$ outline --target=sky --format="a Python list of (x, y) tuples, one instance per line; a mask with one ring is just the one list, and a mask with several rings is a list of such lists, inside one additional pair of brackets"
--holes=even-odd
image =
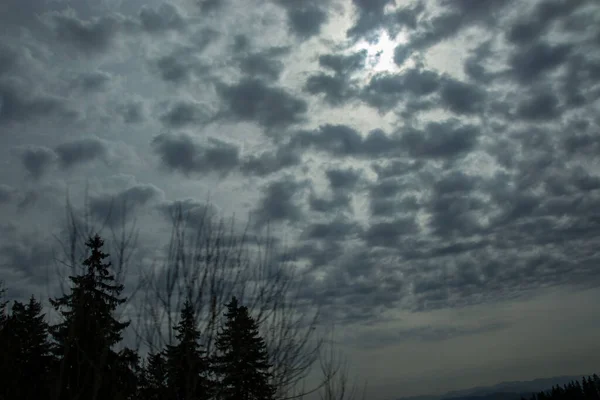
[(600, 296), (599, 252), (600, 214), (600, 3), (594, 0), (170, 0), (2, 0), (0, 10), (0, 273), (15, 298), (44, 292), (67, 193), (79, 205), (87, 186), (91, 217), (105, 218), (112, 197), (130, 202), (146, 243), (158, 243), (169, 231), (165, 210), (178, 204), (195, 210), (209, 200), (220, 215), (248, 217), (257, 233), (267, 226), (296, 254), (295, 265), (309, 280), (300, 295), (324, 305), (328, 322), (338, 324), (338, 341), (349, 358), (351, 375), (368, 380), (370, 399), (388, 399), (540, 377), (599, 372)]

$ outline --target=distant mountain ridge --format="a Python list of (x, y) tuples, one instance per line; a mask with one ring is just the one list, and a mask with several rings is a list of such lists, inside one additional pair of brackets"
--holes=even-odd
[(555, 385), (563, 385), (575, 380), (580, 380), (585, 374), (578, 376), (561, 376), (549, 378), (540, 378), (529, 381), (520, 381), (502, 382), (492, 386), (481, 386), (463, 390), (457, 390), (448, 392), (442, 395), (429, 395), (405, 397), (400, 398), (397, 400), (519, 400), (521, 396), (529, 398), (532, 393), (549, 390)]

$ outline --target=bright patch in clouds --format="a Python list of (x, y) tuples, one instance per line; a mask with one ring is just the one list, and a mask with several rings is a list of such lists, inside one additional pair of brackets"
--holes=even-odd
[(379, 35), (377, 42), (372, 43), (362, 40), (357, 46), (358, 51), (363, 49), (367, 50), (367, 68), (369, 72), (388, 72), (398, 70), (399, 68), (394, 61), (394, 50), (399, 44), (406, 43), (406, 38), (402, 35), (398, 35), (395, 39), (391, 39), (386, 31), (382, 31)]

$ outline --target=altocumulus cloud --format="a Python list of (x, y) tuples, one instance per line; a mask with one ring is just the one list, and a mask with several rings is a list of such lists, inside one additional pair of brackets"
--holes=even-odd
[[(510, 348), (500, 346), (518, 334), (527, 345), (517, 351), (530, 361), (532, 374), (543, 374), (547, 365), (556, 365), (556, 374), (574, 374), (557, 354), (576, 354), (563, 342), (588, 346), (586, 367), (598, 362), (598, 345), (548, 328), (558, 350), (554, 353), (540, 351), (533, 329), (544, 322), (536, 315), (527, 320), (500, 311), (507, 300), (517, 310), (547, 289), (568, 304), (576, 297), (567, 288), (599, 288), (597, 238), (600, 227), (600, 174), (597, 167), (600, 150), (600, 3), (592, 0), (496, 0), (423, 0), (408, 2), (389, 0), (173, 0), (144, 5), (134, 2), (49, 2), (8, 0), (0, 16), (0, 233), (9, 239), (0, 249), (0, 278), (16, 280), (15, 294), (44, 287), (42, 274), (51, 250), (43, 245), (58, 222), (65, 191), (90, 186), (89, 211), (94, 220), (115, 227), (131, 213), (141, 217), (146, 243), (164, 243), (164, 225), (179, 207), (197, 224), (205, 213), (249, 216), (253, 235), (268, 225), (278, 238), (285, 238), (294, 255), (291, 265), (306, 273), (301, 297), (320, 301), (325, 319), (348, 326), (339, 339), (361, 360), (380, 360), (378, 349), (395, 356), (379, 369), (416, 378), (404, 387), (388, 376), (379, 376), (372, 397), (390, 398), (421, 391), (432, 384), (427, 364), (437, 362), (430, 348), (468, 339), (487, 349), (488, 363), (463, 344), (454, 346), (447, 365), (454, 365), (440, 389), (518, 378)], [(423, 356), (423, 363), (402, 364), (398, 349), (408, 342)], [(584, 304), (579, 311), (591, 313), (593, 305)], [(477, 364), (477, 374), (463, 372)], [(474, 320), (486, 314), (485, 324)], [(203, 207), (209, 198), (215, 207)]]

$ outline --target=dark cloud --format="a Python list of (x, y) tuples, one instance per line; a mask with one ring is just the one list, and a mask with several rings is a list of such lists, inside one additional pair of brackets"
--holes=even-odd
[(369, 82), (363, 90), (361, 96), (366, 103), (378, 109), (384, 113), (396, 107), (402, 101), (413, 98), (419, 98), (427, 96), (437, 91), (440, 86), (441, 77), (434, 71), (419, 69), (411, 69), (401, 74), (379, 73), (372, 77)]
[(112, 16), (106, 16), (89, 20), (82, 20), (74, 16), (64, 14), (54, 16), (55, 29), (58, 39), (74, 47), (78, 50), (88, 54), (100, 53), (108, 51), (114, 43), (115, 39), (121, 28), (121, 21)]
[(285, 47), (275, 47), (261, 52), (245, 54), (238, 57), (238, 61), (241, 71), (245, 74), (251, 77), (265, 78), (269, 81), (276, 81), (284, 69), (284, 65), (282, 61), (278, 59), (289, 52), (289, 48)]
[(520, 102), (517, 107), (516, 114), (521, 118), (528, 121), (536, 121), (553, 120), (559, 118), (561, 115), (560, 104), (559, 100), (555, 94), (547, 90), (545, 90), (534, 94), (530, 97)]
[(509, 26), (505, 35), (508, 41), (515, 44), (522, 45), (536, 41), (544, 34), (545, 34), (556, 20), (566, 18), (576, 10), (584, 5), (590, 2), (586, 0), (576, 0), (572, 1), (566, 0), (545, 0), (537, 3), (530, 14), (520, 17)]
[(202, 108), (200, 104), (194, 102), (181, 100), (183, 101), (178, 101), (171, 104), (170, 109), (159, 117), (160, 121), (165, 125), (172, 128), (182, 128), (191, 125), (201, 124), (207, 121), (208, 117), (206, 113)]
[(511, 57), (509, 62), (512, 73), (517, 81), (523, 84), (529, 84), (542, 77), (544, 73), (554, 70), (562, 64), (566, 62), (571, 51), (571, 46), (564, 44), (556, 44), (554, 45), (541, 41), (531, 45), (520, 47)]
[(393, 217), (401, 213), (414, 213), (420, 209), (421, 205), (418, 199), (414, 195), (410, 195), (400, 198), (370, 198), (370, 211), (372, 217)]
[(439, 3), (443, 8), (441, 12), (428, 19), (421, 21), (418, 27), (411, 35), (409, 39), (409, 45), (416, 49), (424, 50), (443, 41), (454, 37), (465, 28), (478, 24), (488, 28), (497, 24), (498, 17), (503, 11), (513, 0), (500, 0), (488, 3), (483, 3), (476, 0), (460, 0), (454, 1), (440, 0)]
[(56, 116), (65, 119), (73, 119), (76, 114), (65, 106), (65, 101), (61, 98), (49, 96), (31, 96), (27, 97), (22, 94), (16, 86), (5, 82), (0, 82), (0, 124), (4, 124), (14, 122), (24, 122), (38, 118)]
[(0, 204), (3, 204), (8, 203), (13, 199), (15, 191), (13, 187), (4, 184), (0, 184)]
[(186, 22), (177, 7), (170, 3), (163, 3), (157, 9), (144, 5), (140, 11), (139, 16), (141, 26), (143, 30), (149, 33), (160, 33), (171, 30), (178, 31), (182, 31), (186, 26)]
[(391, 160), (384, 164), (375, 164), (372, 166), (379, 179), (383, 179), (391, 177), (402, 176), (406, 175), (410, 173), (415, 172), (421, 169), (425, 164), (425, 160)]
[(194, 0), (198, 5), (200, 8), (200, 10), (204, 12), (208, 12), (216, 10), (223, 6), (223, 5), (225, 1), (223, 0)]
[(469, 79), (479, 84), (489, 84), (496, 76), (496, 74), (490, 72), (486, 69), (485, 62), (492, 56), (491, 43), (490, 41), (485, 41), (479, 45), (473, 50), (470, 53), (463, 66), (463, 70)]
[(55, 151), (58, 156), (60, 164), (64, 168), (70, 168), (77, 164), (92, 161), (99, 158), (105, 157), (108, 153), (108, 148), (105, 142), (97, 138), (84, 138), (58, 145), (55, 149)]
[(485, 91), (476, 85), (469, 84), (452, 79), (446, 79), (441, 89), (441, 99), (444, 105), (451, 111), (458, 114), (473, 114), (482, 112), (486, 97)]
[(241, 165), (242, 173), (249, 175), (255, 175), (263, 177), (277, 172), (283, 169), (299, 165), (302, 161), (302, 156), (292, 149), (285, 147), (280, 147), (275, 151), (265, 152), (257, 156), (251, 155), (246, 158)]
[(83, 73), (73, 82), (75, 86), (86, 92), (94, 92), (104, 90), (107, 86), (111, 79), (111, 75), (103, 71), (94, 71), (96, 72)]
[(417, 225), (413, 217), (404, 217), (400, 218), (397, 218), (393, 221), (372, 223), (362, 236), (368, 246), (392, 247), (397, 247), (400, 241), (404, 236), (417, 234), (419, 230)]
[(186, 82), (190, 78), (192, 70), (192, 66), (183, 59), (177, 55), (174, 54), (161, 57), (155, 61), (155, 66), (160, 76), (164, 81), (178, 83)]
[(239, 120), (246, 121), (253, 121), (268, 129), (275, 128), (282, 128), (301, 121), (307, 110), (307, 104), (304, 100), (298, 99), (283, 89), (268, 85), (262, 81), (254, 79), (245, 79), (234, 85), (219, 84), (216, 90), (228, 109), (226, 113)]
[(304, 87), (305, 91), (311, 94), (325, 94), (324, 100), (329, 104), (333, 106), (343, 105), (356, 96), (359, 91), (357, 81), (352, 79), (352, 74), (360, 71), (364, 68), (367, 56), (367, 52), (363, 50), (347, 55), (333, 54), (324, 54), (319, 57), (319, 67), (331, 70), (335, 75), (320, 72), (312, 75), (307, 78)]
[(193, 173), (206, 174), (213, 172), (217, 172), (221, 174), (226, 174), (239, 165), (239, 150), (237, 146), (212, 138), (208, 140), (206, 144), (201, 144), (194, 140), (193, 136), (183, 133), (181, 134), (162, 134), (155, 137), (152, 142), (153, 148), (155, 152), (160, 158), (163, 165), (169, 169), (188, 175)]
[(307, 226), (301, 235), (306, 239), (311, 240), (331, 240), (335, 241), (348, 239), (351, 236), (360, 232), (360, 226), (354, 222), (352, 222), (339, 218), (330, 222), (322, 223), (314, 223)]
[(345, 125), (336, 125), (326, 124), (313, 131), (300, 131), (291, 140), (290, 145), (292, 148), (313, 149), (326, 152), (338, 156), (354, 156), (358, 157), (381, 156), (398, 151), (400, 144), (397, 138), (386, 135), (382, 130), (376, 129), (369, 132), (366, 138), (363, 138), (357, 130)]
[(441, 122), (432, 122), (428, 123), (423, 131), (411, 129), (402, 134), (401, 142), (405, 147), (409, 155), (419, 158), (449, 158), (461, 156), (470, 151), (477, 145), (479, 135), (479, 131), (477, 127), (473, 125), (462, 125), (455, 118)]
[(112, 195), (103, 195), (90, 198), (89, 208), (92, 215), (100, 221), (104, 221), (111, 226), (121, 223), (122, 221), (133, 217), (138, 210), (153, 200), (159, 200), (164, 197), (164, 192), (153, 185), (149, 184), (138, 184)]
[(19, 58), (19, 55), (17, 51), (10, 47), (0, 43), (0, 77), (6, 74), (15, 70), (17, 66)]
[(367, 57), (367, 50), (361, 50), (359, 51), (348, 55), (330, 54), (326, 54), (319, 56), (319, 65), (323, 68), (329, 69), (339, 75), (347, 76), (355, 72), (359, 72), (364, 68)]
[(52, 167), (57, 157), (56, 153), (53, 150), (46, 147), (38, 146), (29, 146), (20, 150), (20, 155), (21, 161), (26, 170), (36, 179), (42, 177), (50, 167)]
[(348, 193), (342, 192), (334, 192), (333, 196), (328, 198), (322, 197), (317, 196), (315, 193), (311, 193), (309, 197), (308, 203), (311, 210), (312, 211), (318, 212), (326, 214), (336, 213), (341, 211), (345, 211), (349, 210), (351, 206), (351, 202), (352, 198)]
[(310, 75), (305, 83), (304, 90), (311, 95), (324, 94), (324, 98), (325, 102), (332, 106), (339, 106), (344, 104), (356, 96), (357, 91), (357, 87), (345, 78), (341, 76), (333, 76), (322, 73)]
[(20, 234), (17, 241), (13, 239), (4, 241), (0, 246), (0, 258), (4, 267), (18, 271), (19, 275), (25, 276), (29, 281), (35, 284), (44, 285), (48, 285), (48, 269), (55, 257), (51, 243), (42, 241), (38, 235), (28, 235)]
[(118, 114), (120, 114), (124, 122), (128, 124), (132, 124), (141, 122), (145, 119), (145, 115), (144, 106), (142, 102), (133, 100), (126, 103), (119, 105), (116, 110)]
[(333, 169), (328, 169), (325, 173), (330, 185), (333, 190), (351, 190), (356, 186), (360, 179), (362, 175), (361, 171), (352, 168), (344, 169), (339, 169), (335, 168)]
[(356, 14), (356, 19), (354, 25), (346, 31), (346, 36), (352, 39), (357, 40), (363, 37), (363, 36), (372, 41), (377, 40), (373, 33), (377, 30), (385, 23), (384, 12), (386, 5), (394, 5), (394, 0), (352, 0), (353, 5), (355, 6)]
[(299, 182), (290, 176), (286, 176), (278, 180), (268, 183), (264, 189), (262, 197), (257, 207), (254, 212), (255, 222), (258, 226), (272, 222), (286, 222), (294, 223), (298, 221), (302, 218), (303, 214), (301, 203), (302, 192), (307, 185), (305, 182)]
[(168, 222), (172, 222), (178, 218), (179, 212), (188, 226), (195, 227), (199, 227), (211, 222), (218, 213), (217, 207), (207, 202), (202, 203), (194, 199), (189, 198), (185, 199), (172, 201), (165, 201), (157, 206), (158, 209)]
[(318, 1), (314, 0), (274, 0), (275, 3), (285, 8), (290, 32), (302, 39), (307, 39), (319, 34), (323, 25), (328, 21), (328, 13), (327, 9), (329, 1), (327, 0)]

